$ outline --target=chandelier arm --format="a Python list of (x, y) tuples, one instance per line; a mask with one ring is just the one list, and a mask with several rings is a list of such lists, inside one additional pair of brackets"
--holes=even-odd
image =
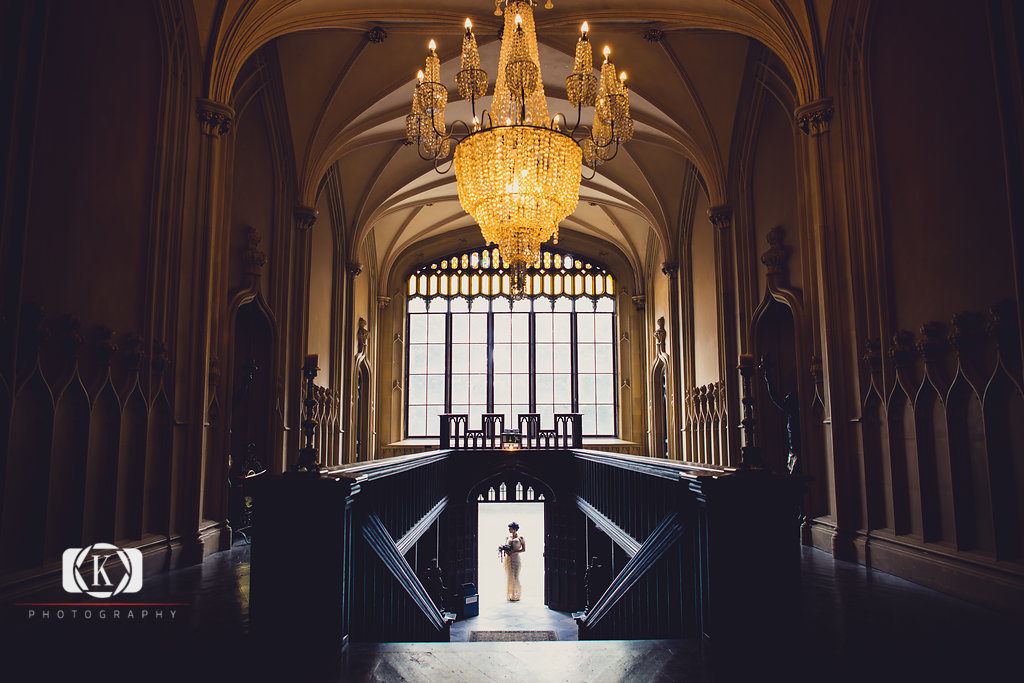
[(446, 175), (451, 169), (454, 162), (454, 154), (452, 154), (452, 157), (449, 161), (449, 166), (444, 170), (439, 170), (438, 165), (439, 156), (436, 156), (433, 161), (433, 166), (435, 171), (440, 175)]
[[(469, 123), (460, 119), (456, 119), (451, 122), (450, 132), (447, 136), (448, 139), (452, 139), (456, 141), (456, 144), (466, 137), (468, 137), (473, 131)], [(455, 128), (456, 124), (460, 124), (466, 128), (466, 133), (462, 138), (456, 137)]]
[(570, 132), (570, 138), (580, 126), (582, 119), (582, 101), (581, 99), (577, 106), (577, 119), (576, 123), (573, 128)]
[(437, 157), (436, 153), (432, 155), (424, 155), (422, 149), (422, 144), (417, 143), (417, 152), (422, 161), (436, 161)]
[(590, 167), (584, 162), (583, 167), (592, 169), (592, 174), (588, 177), (581, 173), (581, 178), (584, 180), (592, 180), (596, 175), (596, 166)]

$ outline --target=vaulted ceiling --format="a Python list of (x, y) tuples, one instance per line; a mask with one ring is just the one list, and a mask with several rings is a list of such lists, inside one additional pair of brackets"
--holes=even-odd
[[(454, 172), (440, 174), (404, 142), (404, 118), (409, 111), (416, 71), (422, 67), (429, 39), (435, 38), (442, 63), (442, 82), (449, 87), (448, 120), (471, 118), (469, 102), (460, 101), (455, 87), (464, 18), (471, 17), (492, 88), (498, 59), (501, 20), (487, 0), (358, 0), (224, 0), (218, 5), (196, 0), (196, 10), (207, 66), (207, 97), (227, 103), (245, 60), (269, 44), (276, 50), (292, 137), (300, 205), (313, 206), (325, 175), (333, 166), (340, 181), (349, 246), (355, 252), (372, 231), (379, 273), (384, 272), (409, 245), (473, 223), (458, 203)], [(820, 48), (832, 0), (557, 0), (553, 9), (535, 8), (542, 74), (550, 112), (562, 112), (571, 124), (576, 116), (564, 93), (580, 23), (588, 19), (597, 64), (601, 46), (610, 44), (617, 69), (628, 71), (636, 134), (613, 161), (600, 166), (595, 177), (582, 183), (579, 207), (562, 226), (612, 242), (640, 271), (651, 239), (660, 239), (666, 256), (672, 257), (682, 217), (683, 174), (698, 170), (712, 205), (726, 202), (726, 180), (739, 98), (752, 46), (764, 45), (776, 71), (783, 73), (799, 102), (819, 96)], [(380, 26), (387, 35), (382, 42), (370, 41), (368, 31)], [(489, 107), (489, 95), (477, 107)]]

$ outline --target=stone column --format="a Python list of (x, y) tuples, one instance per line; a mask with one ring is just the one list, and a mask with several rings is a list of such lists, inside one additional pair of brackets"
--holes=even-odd
[(226, 200), (226, 183), (225, 136), (231, 132), (234, 116), (234, 109), (224, 104), (201, 98), (197, 101), (197, 116), (202, 134), (199, 147), (196, 205), (197, 228), (193, 247), (191, 272), (182, 272), (182, 315), (177, 345), (179, 356), (188, 360), (179, 367), (180, 382), (175, 383), (186, 390), (176, 392), (177, 437), (175, 443), (172, 521), (183, 542), (181, 561), (187, 564), (201, 561), (205, 554), (217, 550), (220, 545), (217, 528), (201, 529), (208, 459), (222, 455), (208, 452), (210, 402), (218, 389), (214, 339), (216, 264)]
[(823, 436), (825, 453), (818, 454), (818, 463), (806, 463), (813, 468), (817, 464), (818, 471), (806, 472), (812, 476), (831, 478), (832, 484), (829, 505), (835, 525), (831, 540), (831, 551), (836, 558), (856, 560), (852, 534), (858, 525), (858, 512), (856, 440), (850, 422), (858, 418), (859, 375), (856, 360), (856, 350), (849, 331), (855, 329), (852, 307), (848, 235), (837, 228), (830, 127), (834, 112), (832, 98), (824, 98), (799, 106), (795, 112), (798, 127), (805, 134), (802, 144), (807, 161), (807, 174), (803, 179), (809, 199), (812, 243), (812, 271), (818, 283), (816, 306), (820, 328), (813, 331), (820, 339), (821, 384), (820, 389), (824, 407)]
[(355, 432), (354, 428), (355, 412), (354, 372), (355, 368), (353, 343), (356, 332), (353, 318), (354, 302), (354, 280), (362, 272), (362, 264), (350, 261), (346, 265), (346, 274), (343, 315), (344, 327), (344, 339), (341, 364), (342, 384), (341, 405), (343, 406), (341, 414), (342, 448), (342, 463), (355, 462), (354, 446)]
[(662, 271), (669, 279), (671, 340), (670, 351), (668, 355), (672, 389), (669, 410), (673, 425), (665, 427), (669, 432), (669, 458), (682, 460), (685, 449), (682, 443), (684, 425), (682, 421), (682, 372), (683, 352), (681, 338), (678, 271), (678, 264), (674, 262), (662, 263)]
[(716, 280), (718, 296), (717, 307), (717, 324), (720, 343), (719, 362), (719, 378), (725, 394), (717, 399), (725, 402), (726, 437), (722, 445), (722, 451), (718, 456), (720, 465), (735, 465), (739, 458), (739, 423), (735, 421), (739, 420), (739, 395), (735, 371), (735, 364), (738, 357), (738, 341), (735, 286), (737, 281), (734, 258), (732, 223), (732, 209), (727, 206), (716, 206), (708, 210), (709, 221), (715, 227), (714, 242), (716, 265)]

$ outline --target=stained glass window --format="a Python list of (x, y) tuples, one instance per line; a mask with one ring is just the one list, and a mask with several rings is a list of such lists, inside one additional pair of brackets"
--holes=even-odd
[(469, 414), (470, 428), (479, 429), (482, 412), (504, 413), (506, 427), (517, 428), (519, 414), (539, 412), (542, 429), (552, 429), (556, 413), (581, 412), (585, 436), (616, 436), (617, 428), (615, 389), (615, 281), (605, 267), (585, 261), (579, 256), (545, 250), (528, 273), (526, 298), (515, 302), (510, 299), (510, 279), (497, 248), (464, 252), (422, 266), (408, 279), (407, 437), (430, 437), (438, 435), (438, 415), (445, 412)]

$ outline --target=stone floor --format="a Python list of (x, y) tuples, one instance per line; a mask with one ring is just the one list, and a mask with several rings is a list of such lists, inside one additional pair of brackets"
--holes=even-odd
[[(316, 652), (256, 650), (248, 638), (248, 547), (237, 546), (198, 565), (147, 579), (141, 592), (132, 596), (131, 602), (182, 602), (176, 606), (163, 606), (162, 618), (136, 616), (133, 620), (100, 617), (98, 608), (86, 617), (85, 610), (51, 606), (49, 618), (28, 615), (28, 602), (74, 602), (59, 587), (4, 603), (0, 637), (0, 681), (45, 681), (115, 676), (119, 672), (148, 681), (260, 681), (276, 679), (295, 681), (580, 681), (712, 681), (715, 664), (711, 653), (694, 641), (607, 641), (571, 642), (571, 619), (534, 603), (505, 603), (453, 628), (452, 639), (466, 639), (470, 630), (526, 629), (555, 630), (561, 642), (503, 643), (451, 643), (354, 645), (344, 660), (296, 674), (297, 667), (316, 659)], [(823, 552), (806, 549), (803, 556), (803, 629), (792, 636), (789, 672), (760, 671), (746, 681), (1024, 681), (1024, 623), (863, 566), (835, 561)]]

